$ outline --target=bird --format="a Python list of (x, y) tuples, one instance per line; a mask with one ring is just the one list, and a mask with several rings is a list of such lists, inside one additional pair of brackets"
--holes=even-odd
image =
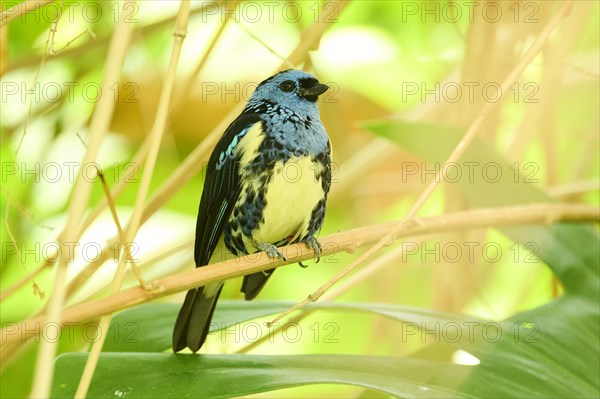
[[(316, 237), (323, 225), (327, 199), (331, 184), (331, 142), (320, 117), (317, 99), (330, 88), (320, 82), (311, 74), (297, 69), (290, 69), (275, 74), (258, 84), (242, 112), (227, 128), (216, 145), (209, 159), (197, 217), (194, 253), (195, 267), (201, 267), (223, 259), (223, 253), (235, 256), (241, 256), (264, 251), (271, 258), (286, 259), (277, 247), (302, 242), (315, 253), (315, 261), (319, 262), (322, 246)], [(210, 324), (223, 282), (215, 282), (188, 291), (175, 323), (172, 338), (172, 348), (175, 353), (188, 347), (194, 354), (200, 349), (208, 335)], [(241, 289), (246, 300), (255, 299), (275, 269), (244, 275)]]

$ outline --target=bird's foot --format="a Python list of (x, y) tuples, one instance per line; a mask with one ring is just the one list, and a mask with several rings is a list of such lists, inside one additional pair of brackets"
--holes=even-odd
[[(315, 253), (315, 263), (318, 263), (320, 260), (320, 255), (322, 251), (322, 246), (318, 240), (313, 236), (309, 236), (304, 240), (303, 241), (308, 248), (313, 250)], [(301, 266), (304, 267), (301, 263), (300, 261)]]
[(284, 255), (278, 250), (276, 246), (268, 243), (260, 242), (254, 242), (253, 244), (259, 251), (263, 251), (266, 252), (270, 259), (271, 258), (277, 258), (286, 261), (286, 259)]

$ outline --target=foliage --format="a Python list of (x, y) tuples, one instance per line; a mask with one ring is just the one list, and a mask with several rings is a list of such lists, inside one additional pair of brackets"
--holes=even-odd
[[(428, 3), (383, 1), (319, 2), (279, 2), (270, 6), (249, 2), (191, 2), (192, 9), (169, 109), (169, 117), (150, 184), (147, 212), (134, 242), (134, 256), (147, 282), (191, 268), (193, 231), (203, 179), (203, 165), (213, 142), (257, 83), (277, 69), (288, 54), (295, 54), (294, 66), (311, 71), (332, 89), (318, 106), (332, 141), (335, 169), (323, 235), (402, 218), (488, 103), (494, 104), (462, 158), (449, 168), (418, 216), (526, 203), (599, 204), (598, 177), (598, 63), (599, 40), (598, 3), (577, 1), (507, 93), (496, 90), (564, 6), (562, 2), (494, 2), (486, 6), (446, 1)], [(201, 355), (170, 354), (170, 334), (182, 294), (114, 314), (107, 338), (87, 397), (226, 397), (256, 394), (264, 396), (539, 397), (600, 397), (600, 287), (598, 225), (554, 222), (550, 214), (548, 224), (443, 232), (423, 238), (412, 236), (369, 258), (364, 269), (383, 263), (373, 275), (354, 273), (332, 301), (316, 302), (305, 309), (310, 315), (287, 330), (302, 332), (297, 342), (281, 333), (257, 346), (239, 331), (270, 330), (262, 323), (305, 297), (362, 253), (360, 238), (355, 253), (336, 253), (305, 269), (290, 266), (279, 269), (257, 302), (241, 302), (238, 280), (226, 283), (215, 317), (215, 327)], [(0, 209), (2, 244), (1, 278), (3, 335), (0, 397), (24, 397), (30, 394), (40, 342), (52, 340), (47, 329), (37, 341), (23, 336), (16, 346), (8, 345), (15, 323), (44, 311), (55, 288), (57, 261), (49, 256), (71, 215), (81, 209), (74, 260), (69, 262), (66, 307), (109, 296), (120, 244), (113, 216), (102, 204), (109, 188), (121, 226), (128, 226), (145, 171), (146, 151), (173, 46), (173, 31), (179, 2), (143, 2), (135, 3), (66, 1), (56, 24), (61, 2), (51, 2), (10, 22), (0, 37), (2, 88), (1, 128), (2, 185)], [(66, 328), (59, 334), (52, 397), (73, 397), (97, 323), (91, 320)], [(104, 171), (104, 188), (94, 168), (80, 163), (90, 147), (90, 122), (102, 96), (110, 96), (115, 107), (95, 161)], [(107, 60), (118, 14), (124, 11), (134, 32), (122, 67)], [(83, 178), (92, 192), (85, 204), (74, 201), (75, 177)], [(107, 93), (93, 94), (110, 68), (121, 77)], [(140, 284), (130, 269), (125, 276), (124, 289)], [(456, 261), (445, 250), (462, 249)], [(102, 249), (103, 260), (93, 259), (96, 246)], [(226, 18), (224, 10), (235, 3), (238, 8)], [(501, 249), (495, 258), (481, 248)], [(318, 18), (325, 18), (325, 31), (319, 30)], [(466, 249), (476, 248), (474, 260)]]

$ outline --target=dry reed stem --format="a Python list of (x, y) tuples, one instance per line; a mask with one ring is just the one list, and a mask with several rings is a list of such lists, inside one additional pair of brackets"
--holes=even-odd
[[(396, 228), (383, 237), (374, 245), (347, 266), (329, 281), (305, 299), (294, 306), (283, 312), (272, 320), (271, 324), (308, 304), (317, 300), (332, 286), (354, 270), (373, 254), (383, 247), (395, 234), (399, 233), (421, 208), (428, 199), (444, 176), (446, 168), (442, 167), (402, 220)], [(569, 12), (573, 4), (572, 1), (565, 1), (559, 10), (530, 47), (519, 63), (515, 67), (501, 85), (500, 98), (517, 79), (538, 53), (542, 50), (550, 35), (562, 20)], [(458, 161), (473, 139), (486, 117), (500, 102), (489, 102), (485, 104), (460, 141), (447, 159), (443, 166)]]
[[(363, 227), (330, 235), (319, 239), (324, 248), (322, 258), (342, 251), (352, 252), (358, 248), (369, 245), (393, 234), (390, 241), (405, 237), (413, 237), (461, 230), (476, 229), (514, 225), (539, 224), (544, 225), (562, 221), (581, 222), (600, 222), (600, 209), (593, 206), (578, 204), (554, 204), (543, 203), (491, 208), (485, 208), (447, 214), (441, 216), (413, 219), (408, 222), (391, 222)], [(287, 259), (285, 262), (268, 258), (264, 252), (213, 264), (185, 271), (156, 280), (152, 284), (155, 288), (152, 292), (139, 287), (133, 287), (101, 299), (92, 300), (74, 305), (64, 310), (62, 323), (72, 323), (90, 320), (159, 298), (218, 281), (222, 281), (249, 274), (313, 258), (315, 253), (303, 244), (294, 244), (280, 249)], [(43, 318), (38, 316), (2, 329), (1, 333), (4, 338), (3, 345), (21, 341), (37, 336), (32, 332), (39, 334)], [(397, 227), (403, 223), (405, 228), (399, 231)]]
[(548, 195), (561, 198), (584, 194), (600, 190), (600, 181), (597, 179), (589, 179), (591, 180), (578, 181), (555, 185), (547, 188)]
[[(61, 59), (63, 58), (78, 59), (78, 57), (89, 57), (95, 50), (102, 51), (106, 47), (111, 37), (110, 33), (109, 35), (100, 37), (92, 41), (86, 42), (84, 46), (78, 46), (73, 48), (69, 48), (55, 55), (52, 59)], [(140, 39), (146, 35), (150, 35), (163, 29), (172, 26), (175, 19), (176, 15), (164, 19), (141, 26), (137, 29), (131, 43), (137, 43)], [(30, 55), (16, 59), (11, 63), (6, 71), (13, 71), (18, 69), (30, 67), (39, 63), (39, 57), (35, 55)], [(203, 2), (200, 6), (192, 9), (190, 13), (192, 15), (202, 14), (208, 9), (214, 7), (214, 2)]]
[(45, 5), (54, 1), (55, 0), (26, 0), (8, 9), (0, 14), (0, 27), (2, 27), (14, 20)]
[[(0, 301), (5, 299), (31, 280), (47, 267), (53, 266), (52, 262), (46, 261), (41, 266), (18, 282), (4, 291), (0, 295)], [(93, 211), (89, 213), (80, 228), (78, 239), (107, 206), (107, 201), (105, 197), (101, 202), (97, 204)], [(69, 286), (68, 292), (74, 293), (75, 289), (72, 284), (82, 285), (96, 270), (100, 266), (96, 264), (88, 264), (84, 270), (79, 275)], [(145, 159), (147, 148), (147, 141), (145, 141), (134, 157), (133, 164), (139, 164)], [(119, 180), (112, 190), (112, 197), (117, 199), (125, 188), (126, 180)], [(161, 27), (166, 23), (170, 22), (174, 17), (142, 28), (140, 29), (151, 31), (157, 27)], [(209, 6), (204, 4), (201, 8), (191, 11), (190, 14), (201, 13)], [(45, 52), (42, 59), (42, 66), (45, 58)], [(111, 245), (117, 241), (112, 239)], [(47, 258), (51, 259), (56, 256), (50, 256)], [(61, 52), (57, 54), (64, 55)]]
[[(110, 96), (104, 96), (99, 99), (91, 119), (89, 131), (89, 141), (86, 152), (82, 161), (83, 166), (95, 161), (101, 142), (109, 126), (115, 104)], [(116, 27), (109, 50), (104, 77), (101, 88), (103, 92), (108, 92), (109, 86), (118, 80), (122, 63), (127, 49), (133, 26), (120, 20)], [(61, 247), (66, 243), (74, 242), (77, 238), (78, 227), (86, 209), (92, 186), (78, 175), (73, 190), (73, 194), (69, 206), (66, 226), (59, 239)], [(41, 343), (36, 363), (33, 386), (30, 396), (34, 398), (45, 398), (49, 396), (53, 372), (53, 362), (56, 352), (57, 342), (45, 340)], [(69, 260), (62, 256), (56, 268), (56, 272), (54, 290), (49, 300), (46, 313), (43, 319), (45, 323), (53, 324), (62, 323), (61, 314), (66, 292), (65, 284), (67, 267)]]
[[(112, 217), (114, 222), (117, 229), (120, 244), (121, 243), (127, 243), (125, 235), (118, 217), (114, 200), (112, 197), (110, 190), (106, 182), (106, 180), (102, 171), (98, 166), (96, 166), (105, 197)], [(146, 287), (146, 284), (140, 271), (136, 264), (134, 262), (130, 262), (130, 265), (134, 272), (141, 286)], [(131, 259), (131, 246), (125, 244), (124, 250), (129, 252), (125, 256), (129, 259)], [(71, 287), (70, 283), (67, 288), (67, 295)]]
[[(5, 215), (4, 224), (10, 239), (26, 272), (27, 269), (22, 259), (19, 247), (10, 227), (9, 220), (10, 207), (11, 203), (10, 198), (10, 190), (6, 190), (7, 201), (5, 211)], [(29, 124), (32, 115), (33, 105), (33, 97), (28, 102), (28, 108), (22, 133), (19, 142), (15, 151), (15, 160), (18, 158), (20, 150), (26, 135), (27, 135)], [(38, 81), (41, 70), (45, 63), (50, 41), (53, 33), (49, 31), (45, 44), (44, 51), (36, 70), (33, 80), (33, 87), (35, 87)], [(28, 2), (23, 2), (1, 14), (2, 21), (4, 21), (5, 14), (12, 10), (16, 11), (16, 7), (21, 6), (25, 13), (36, 9), (36, 7)], [(9, 295), (17, 290), (17, 288), (2, 293), (2, 298), (5, 298)], [(37, 275), (37, 271), (29, 274), (28, 277)], [(26, 283), (27, 281), (21, 280), (17, 285)], [(8, 33), (8, 29), (3, 29), (4, 33)], [(34, 289), (37, 285), (35, 282), (33, 282)]]
[[(240, 113), (244, 105), (240, 103), (223, 119), (183, 162), (175, 171), (169, 180), (164, 183), (151, 197), (142, 216), (142, 223), (155, 213), (177, 190), (191, 179), (200, 169), (202, 161), (208, 152), (214, 145), (222, 132), (226, 128), (228, 123)], [(322, 21), (317, 21), (303, 32), (303, 40), (292, 52), (286, 61), (282, 63), (278, 70), (285, 68), (289, 63), (300, 64), (307, 55), (310, 49), (314, 48), (329, 26), (328, 24)], [(109, 240), (102, 250), (103, 257), (96, 263), (87, 265), (84, 269), (69, 286), (67, 292), (68, 298), (99, 268), (102, 263), (108, 259), (110, 251), (105, 250), (119, 240), (115, 237)], [(107, 204), (103, 201), (94, 211), (86, 221), (84, 225), (89, 225)], [(328, 17), (333, 21), (341, 13), (348, 3), (348, 0), (337, 2), (340, 7), (335, 7), (335, 14)], [(0, 354), (0, 358), (5, 362), (19, 352), (15, 350), (5, 350)], [(52, 264), (46, 263), (34, 272), (31, 276), (40, 272), (46, 267), (52, 266)], [(113, 191), (113, 195), (118, 196), (115, 192), (124, 187), (123, 185), (117, 185)], [(29, 280), (26, 278), (20, 283), (24, 284)], [(83, 233), (84, 228), (80, 230), (79, 235)], [(38, 320), (42, 316), (35, 316)]]
[[(22, 265), (27, 272), (27, 269), (20, 253), (19, 247), (10, 227), (8, 219), (9, 219), (10, 203), (10, 191), (6, 190), (7, 202), (5, 210), (5, 226), (10, 239), (15, 248)], [(29, 101), (27, 114), (23, 128), (23, 132), (21, 136), (15, 152), (15, 160), (17, 159), (23, 142), (28, 131), (29, 123), (32, 115), (33, 103), (33, 97)], [(53, 36), (52, 31), (49, 31), (42, 56), (36, 70), (33, 81), (33, 88), (37, 84), (41, 70), (45, 63), (51, 39)], [(3, 292), (0, 297), (3, 300), (13, 293), (17, 291), (19, 287), (23, 285), (29, 281), (29, 278), (33, 279), (43, 268), (43, 267), (31, 273), (24, 279), (18, 282), (13, 286)], [(14, 7), (24, 5), (26, 1)], [(33, 280), (34, 290), (37, 285)], [(58, 16), (55, 22), (58, 23)], [(29, 11), (36, 9), (34, 8)], [(10, 9), (6, 11), (7, 13)]]
[[(108, 198), (110, 197), (114, 205), (114, 199), (118, 197), (125, 188), (126, 180), (119, 180), (111, 191), (105, 192), (105, 196), (87, 216), (83, 223), (81, 224), (76, 238), (79, 239), (85, 231), (107, 206), (110, 206)], [(16, 292), (23, 286), (40, 274), (45, 269), (54, 265), (53, 259), (58, 258), (58, 249), (47, 257), (44, 263), (35, 270), (11, 286), (0, 293), (0, 302), (4, 301), (8, 297)], [(84, 283), (109, 256), (106, 254), (96, 262), (87, 264), (85, 268), (68, 284), (67, 291), (67, 299), (75, 292), (77, 288), (82, 286)], [(139, 164), (145, 158), (147, 147), (145, 140), (144, 143), (134, 157), (133, 163)], [(119, 233), (118, 238), (114, 238), (105, 248), (112, 245), (118, 241), (116, 240), (121, 238)], [(113, 214), (113, 220), (117, 216)], [(65, 234), (63, 231), (60, 235)]]
[[(67, 297), (69, 296), (90, 277), (107, 258), (105, 257), (97, 262), (88, 264), (69, 285)], [(15, 292), (46, 268), (53, 266), (52, 262), (46, 260), (41, 266), (18, 282), (4, 291), (0, 295), (2, 301)], [(107, 206), (107, 201), (104, 197), (96, 206), (93, 211), (88, 214), (85, 220), (80, 227), (77, 239), (79, 239), (85, 231)], [(145, 159), (147, 151), (147, 140), (145, 140), (132, 161), (135, 164), (139, 164)], [(113, 198), (117, 199), (125, 188), (126, 180), (119, 180), (113, 188), (111, 192)], [(175, 18), (170, 18), (148, 26), (146, 26), (140, 29), (151, 31), (169, 22)], [(200, 13), (206, 10), (209, 5), (204, 5), (198, 9), (191, 11), (190, 14)], [(117, 242), (117, 238), (110, 240), (108, 246), (112, 245)], [(45, 52), (42, 61), (42, 65), (45, 58)], [(51, 259), (57, 255), (47, 257)], [(57, 54), (63, 55), (63, 52)], [(59, 236), (65, 233), (63, 231)]]
[[(190, 4), (188, 0), (182, 0), (180, 6), (175, 24), (174, 39), (169, 65), (166, 74), (164, 86), (158, 104), (155, 121), (150, 134), (148, 154), (146, 158), (143, 176), (141, 180), (132, 214), (125, 235), (125, 241), (121, 243), (123, 250), (113, 281), (111, 289), (112, 294), (118, 293), (121, 289), (127, 263), (131, 263), (131, 258), (126, 244), (133, 241), (140, 226), (144, 206), (149, 190), (169, 112), (169, 106), (171, 99), (179, 60), (184, 39), (187, 34)], [(87, 394), (103, 346), (107, 335), (102, 333), (93, 344), (86, 362), (75, 396), (77, 398), (84, 398)], [(113, 314), (106, 314), (99, 320), (99, 331), (107, 331)]]
[[(166, 181), (150, 199), (143, 216), (143, 221), (147, 220), (155, 212), (182, 186), (190, 180), (195, 175), (199, 172), (202, 166), (202, 162), (206, 155), (214, 146), (220, 136), (233, 119), (241, 112), (246, 104), (237, 104), (194, 150), (173, 173), (168, 181)], [(288, 57), (286, 61), (282, 63), (278, 70), (287, 67), (288, 63), (298, 65), (308, 53), (317, 43), (330, 25), (323, 21), (319, 20), (304, 31), (302, 40)], [(327, 3), (335, 3), (339, 6), (334, 8), (336, 13), (329, 16), (330, 19), (335, 19), (348, 3), (347, 1), (335, 1)]]
[(188, 96), (198, 79), (200, 73), (206, 64), (229, 22), (236, 11), (237, 7), (237, 3), (235, 3), (231, 12), (227, 12), (224, 16), (224, 20), (218, 27), (216, 32), (209, 43), (202, 57), (189, 77), (182, 89), (181, 93), (176, 100), (172, 101), (172, 109), (176, 109)]
[[(402, 246), (398, 246), (374, 259), (359, 271), (343, 281), (335, 290), (329, 291), (328, 295), (323, 296), (325, 301), (333, 301), (370, 277), (376, 272), (390, 264), (394, 260), (401, 256), (404, 252), (405, 248)], [(279, 336), (279, 332), (286, 328), (286, 326), (300, 322), (315, 311), (308, 309), (291, 318), (285, 323), (278, 324), (276, 328), (270, 329), (268, 334), (265, 334), (256, 340), (236, 351), (236, 353), (248, 353), (274, 336)], [(410, 241), (415, 244), (419, 245), (427, 240), (427, 236)]]
[[(170, 199), (174, 193), (200, 171), (203, 160), (228, 125), (242, 110), (245, 104), (239, 104), (230, 111), (227, 115), (188, 156), (165, 183), (151, 196), (142, 216), (142, 224)], [(329, 26), (330, 25), (322, 21), (317, 21), (303, 32), (304, 39), (292, 52), (285, 62), (281, 64), (278, 70), (286, 67), (290, 63), (299, 64), (307, 54), (310, 49), (314, 47)], [(115, 237), (107, 241), (102, 251), (103, 257), (96, 262), (86, 265), (83, 270), (69, 285), (67, 292), (69, 297), (90, 278), (108, 257), (110, 253), (107, 249), (116, 243), (119, 238)], [(105, 199), (94, 210), (85, 221), (76, 240), (80, 237), (83, 232), (100, 213), (107, 204)], [(334, 20), (349, 2), (346, 1), (332, 1), (339, 5), (333, 9), (337, 12), (328, 16), (329, 19)], [(120, 181), (112, 192), (115, 199), (124, 188), (124, 184)], [(50, 262), (46, 262), (30, 276), (36, 275), (46, 267), (52, 266)], [(29, 275), (18, 283), (22, 286), (29, 280)], [(144, 158), (144, 151), (140, 151), (140, 160)]]

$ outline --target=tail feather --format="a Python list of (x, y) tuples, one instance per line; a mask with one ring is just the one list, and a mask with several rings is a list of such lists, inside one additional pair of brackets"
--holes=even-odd
[(244, 276), (243, 282), (241, 290), (245, 295), (245, 300), (251, 300), (255, 298), (260, 292), (274, 271), (274, 269), (269, 269), (271, 270), (263, 271)]
[(218, 286), (199, 287), (188, 291), (183, 305), (178, 315), (176, 320), (172, 339), (173, 351), (177, 352), (188, 346), (194, 352), (198, 351), (205, 341), (209, 331), (211, 321), (222, 286), (222, 283), (216, 283)]

